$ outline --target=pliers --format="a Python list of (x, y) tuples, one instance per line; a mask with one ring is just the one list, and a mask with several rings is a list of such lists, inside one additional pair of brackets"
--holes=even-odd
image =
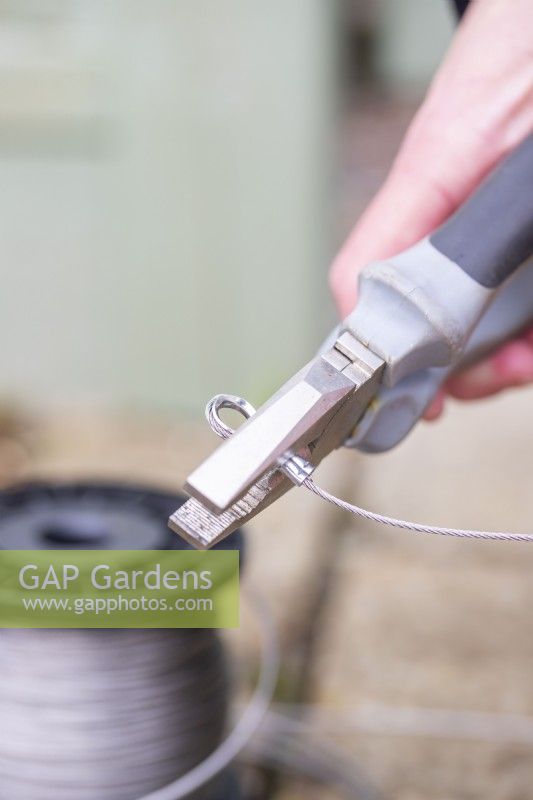
[(360, 275), (357, 307), (327, 339), (320, 353), (287, 382), (255, 412), (245, 401), (225, 395), (216, 396), (207, 409), (214, 424), (223, 427), (217, 413), (222, 406), (236, 407), (249, 419), (189, 476), (184, 488), (192, 497), (169, 518), (169, 527), (197, 548), (208, 549), (309, 476), (326, 455), (343, 445), (374, 453), (385, 451), (399, 443), (416, 424), (449, 373), (478, 358), (533, 323), (533, 133), (498, 166), (451, 218), (429, 236), (393, 258), (369, 264)]

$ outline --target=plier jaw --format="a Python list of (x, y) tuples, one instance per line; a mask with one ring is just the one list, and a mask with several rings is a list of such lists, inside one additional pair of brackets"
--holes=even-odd
[(303, 483), (325, 456), (343, 444), (377, 392), (385, 363), (347, 330), (341, 330), (332, 347), (316, 357), (294, 376), (188, 477), (185, 488), (192, 497), (169, 518), (169, 526), (195, 547), (203, 549), (211, 547), (260, 512), (294, 486)]

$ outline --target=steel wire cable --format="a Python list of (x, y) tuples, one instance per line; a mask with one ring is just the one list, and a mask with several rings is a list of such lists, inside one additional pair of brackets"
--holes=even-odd
[[(302, 485), (321, 499), (332, 504), (349, 513), (383, 525), (413, 532), (472, 539), (520, 542), (533, 542), (533, 534), (501, 531), (487, 531), (472, 529), (466, 529), (424, 524), (392, 517), (365, 509), (359, 506), (341, 499), (316, 484), (309, 476), (303, 481)], [(222, 397), (227, 398), (232, 408), (239, 411), (247, 418), (252, 417), (256, 410), (245, 399), (229, 395), (217, 395), (208, 404), (206, 408), (206, 418), (213, 431), (220, 437), (225, 439), (232, 435), (234, 431), (219, 419), (218, 408), (229, 407), (218, 400)]]
[(303, 483), (306, 488), (322, 499), (351, 514), (385, 525), (412, 532), (439, 535), (451, 537), (519, 542), (533, 542), (533, 534), (478, 530), (472, 529), (464, 529), (423, 524), (392, 517), (367, 510), (359, 506), (340, 499), (331, 493), (318, 486), (311, 478), (307, 478)]
[(229, 675), (222, 643), (214, 630), (0, 630), (0, 796), (1, 800), (177, 800), (187, 797), (202, 800), (218, 796), (211, 780), (224, 771), (257, 729), (268, 707), (276, 683), (279, 659), (276, 632), (265, 604), (255, 596), (251, 598), (261, 637), (261, 670), (257, 686), (243, 714), (226, 738), (229, 697)]

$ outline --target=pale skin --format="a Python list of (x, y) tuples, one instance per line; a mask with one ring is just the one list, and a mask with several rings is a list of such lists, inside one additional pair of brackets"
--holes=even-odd
[[(435, 77), (421, 106), (411, 124), (385, 182), (353, 230), (334, 262), (330, 272), (330, 285), (340, 313), (344, 318), (353, 308), (357, 298), (357, 275), (368, 262), (394, 255), (427, 235), (455, 211), (496, 164), (533, 130), (533, 6), (531, 0), (473, 0)], [(487, 359), (454, 376), (434, 400), (426, 414), (426, 419), (435, 419), (442, 413), (446, 395), (467, 401), (489, 396), (506, 389), (533, 382), (533, 328), (505, 344)]]

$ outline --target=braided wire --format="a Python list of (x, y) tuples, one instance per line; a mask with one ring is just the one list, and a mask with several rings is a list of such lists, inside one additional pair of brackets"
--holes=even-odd
[(533, 542), (533, 534), (523, 534), (507, 532), (474, 530), (428, 525), (391, 517), (370, 511), (341, 499), (320, 487), (309, 477), (302, 483), (306, 488), (322, 499), (349, 513), (377, 523), (417, 533), (422, 533), (461, 538), (521, 542)]
[[(445, 536), (450, 537), (515, 542), (533, 542), (533, 534), (525, 534), (497, 531), (486, 531), (471, 529), (465, 529), (423, 524), (392, 517), (367, 510), (361, 507), (343, 500), (317, 485), (309, 476), (301, 484), (318, 497), (349, 513), (380, 524), (411, 532)], [(253, 407), (243, 399), (232, 396), (217, 395), (206, 407), (206, 417), (211, 428), (219, 436), (224, 439), (228, 438), (234, 432), (231, 428), (221, 421), (218, 415), (217, 401), (224, 396), (229, 401), (219, 407), (233, 407), (236, 411), (244, 407), (253, 411)], [(248, 412), (246, 416), (252, 415)]]

